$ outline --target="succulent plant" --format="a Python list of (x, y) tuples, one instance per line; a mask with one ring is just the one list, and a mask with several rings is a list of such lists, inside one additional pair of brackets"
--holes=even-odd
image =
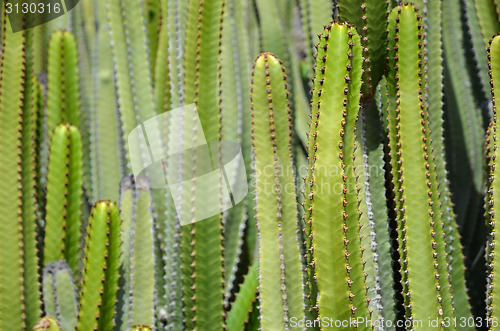
[[(321, 330), (480, 329), (499, 330), (496, 260), (497, 139), (495, 90), (500, 84), (500, 3), (496, 0), (416, 0), (413, 4), (392, 0), (382, 1), (146, 0), (64, 1), (57, 16), (23, 1), (3, 0), (0, 13), (0, 318), (0, 330)], [(12, 12), (27, 5), (30, 13)], [(212, 185), (200, 185), (209, 177)]]

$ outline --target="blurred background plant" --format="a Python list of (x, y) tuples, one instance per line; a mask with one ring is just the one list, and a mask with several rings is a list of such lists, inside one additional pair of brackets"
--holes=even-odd
[[(495, 223), (494, 202), (496, 195), (496, 111), (490, 87), (498, 86), (499, 36), (490, 41), (500, 30), (500, 5), (497, 0), (416, 0), (413, 5), (391, 0), (87, 0), (59, 2), (66, 14), (51, 20), (35, 6), (30, 15), (22, 15), (23, 1), (5, 0), (0, 11), (0, 259), (0, 330), (222, 330), (355, 329), (351, 321), (358, 320), (357, 329), (396, 330), (395, 321), (434, 321), (440, 329), (499, 329), (495, 271)], [(202, 221), (181, 225), (174, 194), (149, 182), (155, 178), (134, 177), (128, 146), (129, 133), (149, 119), (176, 108), (194, 103), (206, 141), (237, 143), (241, 150), (249, 190), (246, 198), (233, 207)], [(194, 155), (177, 165), (164, 163), (166, 173), (182, 180), (201, 165)], [(165, 149), (176, 149), (186, 138), (168, 124), (160, 128)], [(49, 22), (14, 33), (12, 26), (15, 14), (25, 28), (44, 16)], [(184, 210), (196, 214), (186, 203), (195, 199), (189, 191), (181, 191)], [(351, 323), (347, 326), (316, 323), (324, 317)], [(197, 124), (187, 117), (181, 119), (184, 130), (194, 130)]]

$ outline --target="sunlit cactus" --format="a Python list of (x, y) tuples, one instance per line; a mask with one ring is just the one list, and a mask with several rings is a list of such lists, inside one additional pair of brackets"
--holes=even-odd
[(251, 330), (431, 330), (499, 330), (496, 255), (497, 143), (495, 90), (499, 85), (500, 0), (415, 0), (412, 4), (394, 0), (279, 0), (76, 0), (31, 2), (7, 0), (0, 7), (0, 330), (137, 330)]

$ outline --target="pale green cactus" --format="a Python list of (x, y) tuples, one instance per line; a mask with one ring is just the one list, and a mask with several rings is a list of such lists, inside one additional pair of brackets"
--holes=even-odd
[(264, 53), (257, 58), (253, 67), (252, 80), (252, 140), (253, 144), (255, 180), (254, 185), (256, 219), (259, 230), (259, 267), (260, 309), (262, 313), (261, 326), (267, 330), (283, 330), (289, 327), (288, 320), (292, 316), (303, 320), (304, 312), (304, 300), (302, 292), (302, 276), (300, 254), (297, 239), (298, 221), (297, 216), (297, 202), (295, 186), (295, 176), (291, 151), (291, 121), (285, 72), (280, 60), (270, 53)]
[(63, 331), (70, 330), (74, 330), (77, 322), (78, 308), (77, 297), (72, 272), (65, 260), (51, 261), (44, 267), (43, 278), (43, 298), (46, 315), (54, 318), (59, 321), (59, 325)]
[(118, 300), (122, 303), (121, 314), (121, 320), (117, 323), (122, 330), (127, 330), (133, 325), (143, 324), (154, 325), (155, 281), (154, 253), (153, 240), (154, 235), (153, 220), (151, 213), (151, 199), (148, 184), (143, 180), (136, 183), (133, 178), (123, 177), (121, 185), (121, 197), (120, 201), (122, 222), (121, 227), (122, 248), (121, 261), (121, 271), (122, 275)]

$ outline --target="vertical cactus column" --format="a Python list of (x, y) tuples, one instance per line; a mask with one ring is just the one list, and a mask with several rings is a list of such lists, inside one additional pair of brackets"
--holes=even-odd
[(41, 128), (41, 114), (43, 106), (43, 99), (39, 93), (39, 83), (34, 72), (36, 59), (33, 44), (36, 39), (35, 33), (31, 31), (25, 31), (26, 43), (24, 91), (22, 118), (21, 158), (22, 196), (22, 229), (23, 247), (25, 300), (27, 320), (27, 329), (32, 328), (41, 314), (41, 297), (39, 277), (39, 261), (37, 234), (40, 230), (40, 225), (38, 217), (40, 207), (37, 203), (37, 191), (39, 187), (40, 172), (37, 166), (40, 156), (38, 145), (40, 137), (39, 132)]
[(429, 122), (430, 136), (433, 143), (436, 171), (438, 178), (439, 199), (443, 214), (443, 230), (445, 234), (446, 249), (449, 263), (448, 277), (453, 287), (453, 299), (456, 318), (467, 318), (471, 317), (469, 301), (465, 281), (464, 257), (459, 233), (456, 220), (456, 215), (453, 208), (446, 164), (444, 129), (443, 84), (443, 77), (444, 65), (442, 40), (443, 36), (442, 27), (443, 22), (442, 15), (442, 0), (426, 1), (420, 6), (421, 12), (425, 12), (425, 49), (427, 53), (426, 74), (426, 100), (429, 111)]
[(111, 330), (114, 325), (115, 308), (119, 274), (120, 255), (121, 243), (120, 230), (121, 222), (118, 208), (115, 204), (108, 201), (100, 201), (94, 207), (90, 216), (87, 229), (85, 243), (82, 279), (80, 286), (78, 322), (75, 330), (84, 331), (97, 329), (102, 330)]
[(122, 211), (122, 238), (123, 242), (121, 260), (122, 276), (120, 284), (119, 299), (122, 305), (119, 312), (120, 318), (119, 325), (122, 330), (127, 330), (133, 325), (154, 325), (155, 282), (153, 240), (154, 236), (153, 221), (151, 210), (151, 201), (148, 184), (142, 179), (137, 184), (132, 176), (122, 178), (121, 189), (121, 199), (120, 204)]
[[(487, 191), (485, 204), (486, 214), (486, 221), (489, 232), (486, 250), (487, 269), (488, 273), (486, 295), (486, 303), (487, 307), (486, 316), (490, 321), (496, 320), (500, 315), (500, 296), (498, 293), (498, 274), (496, 266), (497, 259), (496, 254), (496, 223), (495, 202), (498, 196), (500, 188), (498, 186), (498, 172), (500, 168), (496, 166), (496, 162), (499, 158), (499, 150), (497, 147), (497, 107), (495, 96), (495, 88), (500, 86), (500, 35), (496, 35), (490, 43), (489, 56), (491, 82), (492, 90), (491, 89), (493, 104), (493, 121), (490, 125), (487, 135), (487, 146), (489, 166), (488, 181)], [(490, 326), (489, 330), (498, 330), (498, 327), (494, 327)]]
[(34, 150), (33, 138), (36, 131), (34, 120), (37, 112), (36, 91), (36, 82), (33, 78), (33, 59), (32, 48), (28, 43), (31, 39), (31, 31), (12, 32), (8, 18), (3, 5), (0, 11), (2, 19), (0, 73), (0, 151), (0, 207), (2, 211), (0, 219), (0, 296), (5, 299), (0, 304), (0, 329), (11, 330), (21, 330), (33, 328), (40, 318), (40, 286), (38, 280), (35, 235), (35, 211)]
[(85, 151), (83, 155), (84, 159), (83, 165), (84, 169), (83, 176), (86, 191), (90, 194), (92, 189), (91, 182), (89, 134), (88, 126), (85, 120), (87, 115), (82, 112), (82, 104), (79, 67), (78, 49), (75, 37), (70, 31), (58, 30), (51, 35), (48, 50), (48, 63), (47, 71), (48, 75), (47, 94), (47, 111), (46, 122), (48, 142), (51, 141), (53, 132), (56, 126), (62, 123), (69, 123), (77, 127), (80, 131), (84, 144), (82, 144)]
[[(91, 144), (92, 186), (93, 200), (106, 199), (117, 201), (119, 197), (118, 185), (126, 169), (126, 158), (124, 154), (123, 141), (119, 135), (120, 117), (117, 108), (113, 75), (113, 62), (110, 43), (111, 39), (105, 24), (99, 24), (92, 49), (91, 66), (91, 96), (90, 126)], [(95, 7), (96, 16), (99, 22), (106, 22), (106, 1), (98, 1)]]
[(442, 214), (438, 188), (435, 164), (430, 136), (427, 109), (424, 103), (425, 88), (424, 84), (425, 74), (425, 65), (423, 45), (423, 28), (420, 17), (412, 5), (401, 5), (391, 11), (389, 22), (389, 72), (387, 73), (388, 113), (390, 153), (390, 162), (394, 185), (394, 190), (399, 239), (399, 249), (404, 301), (406, 318), (410, 320), (437, 319), (442, 323), (445, 318), (453, 318), (454, 314), (452, 292), (448, 277), (448, 264), (444, 238)]
[(301, 321), (304, 317), (304, 301), (302, 287), (302, 276), (300, 254), (297, 239), (298, 222), (297, 217), (297, 202), (295, 186), (295, 171), (293, 165), (291, 146), (291, 121), (285, 72), (280, 60), (270, 53), (264, 53), (257, 58), (253, 67), (252, 82), (252, 138), (254, 150), (254, 165), (255, 177), (254, 181), (256, 218), (259, 231), (259, 270), (261, 317), (262, 330), (284, 330), (289, 327), (289, 318), (294, 317)]
[[(484, 154), (483, 147), (484, 131), (482, 127), (482, 116), (479, 108), (475, 103), (473, 92), (470, 87), (474, 85), (467, 70), (465, 49), (458, 45), (463, 45), (463, 33), (461, 27), (461, 4), (451, 0), (443, 0), (442, 6), (443, 32), (443, 47), (445, 58), (445, 80), (444, 89), (448, 107), (448, 123), (447, 144), (453, 152), (454, 158), (448, 158), (447, 166), (450, 172), (450, 184), (459, 224), (464, 234), (471, 233), (475, 225), (468, 216), (476, 215), (479, 208), (477, 192), (483, 191), (483, 158)], [(475, 239), (464, 237), (470, 241)]]
[(250, 267), (246, 275), (243, 283), (241, 284), (235, 300), (231, 305), (231, 309), (228, 314), (227, 323), (227, 330), (240, 330), (244, 329), (246, 323), (248, 323), (256, 298), (257, 290), (259, 282), (258, 260), (256, 260)]
[(81, 110), (79, 88), (78, 64), (76, 43), (73, 33), (66, 31), (56, 31), (51, 37), (48, 52), (48, 75), (47, 98), (47, 128), (50, 138), (55, 127), (59, 124), (68, 122), (79, 128)]
[[(186, 106), (195, 103), (206, 141), (210, 143), (219, 142), (221, 138), (220, 93), (220, 60), (222, 19), (224, 4), (224, 0), (206, 1), (196, 1), (189, 1), (184, 50), (184, 76), (183, 82), (185, 102)], [(224, 326), (223, 298), (223, 265), (222, 242), (222, 215), (218, 214), (199, 222), (183, 226), (181, 234), (184, 312), (185, 327), (201, 329), (209, 328), (220, 329)], [(197, 167), (197, 162), (209, 162), (209, 160), (197, 160), (195, 156), (189, 160), (184, 159), (183, 169), (192, 174)], [(185, 115), (183, 125), (186, 130), (185, 139), (191, 135), (187, 130), (192, 129), (191, 123), (196, 123), (196, 119)], [(183, 190), (183, 198), (184, 208), (195, 213), (191, 208), (189, 203), (192, 192)], [(211, 198), (216, 198), (219, 191), (218, 186), (215, 191)], [(198, 205), (200, 201), (190, 201)]]
[(376, 89), (385, 70), (385, 65), (387, 38), (387, 20), (390, 1), (339, 0), (337, 5), (339, 21), (346, 21), (356, 26), (360, 36), (363, 54), (363, 66), (361, 107), (357, 127), (356, 138), (355, 165), (357, 169), (358, 183), (360, 198), (363, 202), (359, 206), (361, 213), (360, 222), (362, 226), (360, 234), (363, 238), (362, 247), (365, 252), (365, 270), (371, 276), (366, 279), (366, 284), (370, 289), (368, 296), (372, 312), (372, 319), (376, 320), (381, 315), (386, 319), (393, 319), (393, 308), (392, 269), (387, 267), (391, 263), (389, 235), (387, 224), (388, 219), (385, 195), (382, 141), (383, 136), (380, 115), (375, 97)]
[[(304, 214), (308, 269), (308, 306), (313, 317), (326, 317), (349, 322), (357, 318), (369, 319), (371, 313), (368, 308), (366, 277), (363, 267), (364, 263), (361, 249), (359, 199), (354, 164), (355, 138), (355, 124), (358, 116), (361, 93), (362, 57), (361, 40), (354, 27), (346, 24), (334, 23), (326, 27), (320, 38), (316, 62), (312, 107), (312, 118), (308, 139), (309, 166), (305, 184)], [(364, 329), (365, 325), (359, 325), (359, 329)]]
[(78, 278), (81, 246), (80, 242), (81, 231), (82, 179), (82, 150), (81, 137), (77, 128), (68, 124), (61, 124), (54, 130), (50, 152), (47, 185), (46, 220), (44, 244), (44, 264), (65, 258), (74, 275)]

